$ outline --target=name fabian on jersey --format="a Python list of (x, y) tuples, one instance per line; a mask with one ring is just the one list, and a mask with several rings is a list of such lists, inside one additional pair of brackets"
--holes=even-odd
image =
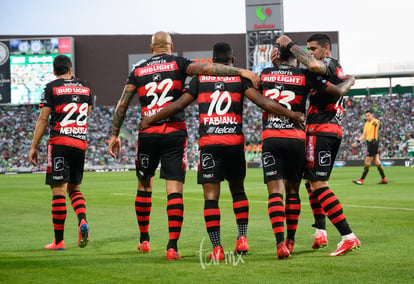
[(203, 119), (203, 123), (206, 124), (212, 125), (229, 124), (238, 124), (238, 122), (235, 117), (230, 117), (224, 116), (222, 117), (204, 117)]

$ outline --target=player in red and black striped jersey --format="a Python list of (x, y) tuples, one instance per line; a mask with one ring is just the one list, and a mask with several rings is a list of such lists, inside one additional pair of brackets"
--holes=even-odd
[[(342, 236), (342, 240), (336, 251), (330, 254), (331, 256), (341, 255), (360, 246), (360, 242), (351, 229), (346, 219), (341, 205), (335, 195), (330, 189), (328, 183), (329, 177), (333, 167), (335, 158), (339, 149), (342, 137), (343, 101), (342, 97), (337, 98), (329, 96), (324, 92), (315, 92), (310, 93), (309, 105), (306, 126), (306, 165), (304, 178), (309, 181), (307, 187), (312, 208), (315, 219), (316, 235), (312, 247), (316, 249), (327, 245), (325, 214), (330, 219)], [(329, 37), (324, 34), (315, 34), (308, 37), (307, 44), (309, 54), (300, 48), (285, 35), (277, 39), (277, 44), (283, 47), (287, 47), (295, 56), (295, 57), (311, 71), (322, 76), (331, 83), (337, 84), (348, 78), (343, 72), (341, 67), (337, 61), (331, 57), (331, 43)]]
[(47, 107), (51, 108), (50, 121), (49, 144), (54, 145), (64, 145), (80, 149), (85, 151), (87, 144), (87, 119), (91, 109), (92, 99), (90, 87), (88, 82), (73, 77), (69, 79), (60, 78), (46, 84), (40, 104), (40, 108)]
[[(183, 204), (182, 195), (186, 166), (186, 139), (187, 135), (183, 111), (179, 113), (139, 132), (136, 156), (136, 171), (138, 179), (138, 186), (135, 204), (137, 219), (140, 232), (140, 242), (137, 249), (143, 252), (150, 252), (150, 247), (148, 231), (152, 200), (152, 181), (159, 162), (161, 160), (161, 170), (160, 177), (166, 180), (166, 186), (168, 202), (167, 209), (169, 232), (169, 241), (167, 247), (167, 260), (179, 259), (177, 244), (181, 230), (183, 218)], [(170, 35), (165, 32), (158, 32), (153, 35), (151, 43), (152, 57), (134, 68), (129, 77), (114, 114), (112, 136), (109, 146), (109, 152), (114, 158), (119, 153), (121, 145), (119, 134), (128, 107), (134, 95), (138, 93), (141, 106), (141, 114), (143, 118), (152, 116), (181, 97), (184, 82), (187, 75), (198, 75), (202, 74), (217, 75), (240, 75), (251, 79), (258, 85), (260, 80), (255, 72), (218, 64), (205, 64), (195, 63), (185, 58), (172, 55), (173, 45)]]
[(48, 121), (50, 116), (46, 179), (46, 184), (50, 185), (53, 197), (52, 206), (52, 215), (55, 237), (54, 242), (44, 247), (48, 249), (60, 250), (65, 249), (64, 238), (64, 224), (66, 216), (66, 204), (65, 197), (68, 192), (71, 199), (72, 206), (78, 218), (79, 234), (78, 246), (82, 248), (86, 246), (89, 240), (89, 227), (86, 221), (86, 207), (84, 197), (80, 190), (80, 186), (83, 175), (85, 155), (85, 150), (87, 146), (87, 119), (91, 109), (92, 99), (91, 90), (88, 82), (72, 77), (72, 63), (69, 57), (60, 54), (54, 59), (53, 68), (57, 79), (47, 84), (44, 89), (40, 103), (41, 111), (37, 122), (29, 155), (30, 164), (38, 166), (38, 152), (37, 147), (48, 125)]
[[(269, 196), (268, 207), (269, 215), (276, 241), (278, 259), (285, 259), (289, 258), (294, 246), (296, 231), (301, 208), (299, 194), (299, 189), (305, 165), (305, 141), (306, 137), (304, 129), (299, 127), (286, 117), (273, 115), (263, 111), (262, 153), (264, 180), (267, 185)], [(261, 87), (263, 95), (277, 101), (288, 109), (306, 114), (306, 100), (311, 89), (326, 93), (333, 97), (338, 97), (346, 93), (354, 83), (352, 79), (338, 85), (330, 84), (323, 78), (303, 68), (297, 68), (297, 62), (292, 53), (285, 48), (280, 47), (277, 66), (264, 69), (261, 74)], [(284, 223), (286, 219), (287, 235), (285, 242), (284, 235)], [(283, 206), (283, 194), (286, 190), (285, 206)]]
[[(238, 234), (235, 252), (240, 253), (247, 253), (248, 247), (246, 238), (248, 221), (248, 201), (244, 189), (244, 180), (246, 172), (246, 164), (244, 152), (244, 145), (245, 139), (242, 130), (242, 124), (243, 100), (245, 95), (259, 106), (274, 114), (280, 114), (292, 118), (293, 122), (301, 124), (304, 114), (290, 111), (274, 101), (264, 97), (253, 87), (251, 82), (239, 76), (208, 76), (202, 75), (192, 79), (186, 87), (183, 96), (178, 100), (153, 116), (144, 118), (140, 124), (140, 129), (145, 129), (154, 122), (164, 119), (180, 111), (192, 102), (197, 99), (199, 107), (199, 150), (198, 183), (203, 185), (205, 202), (204, 215), (208, 234), (213, 246), (213, 252), (209, 257), (218, 260), (222, 260), (224, 256), (220, 238), (220, 212), (218, 204), (220, 192), (220, 183), (225, 179), (229, 182), (229, 186), (233, 199), (233, 207), (238, 227)], [(213, 52), (213, 62), (232, 65), (234, 61), (232, 48), (227, 43), (219, 42), (214, 45)]]

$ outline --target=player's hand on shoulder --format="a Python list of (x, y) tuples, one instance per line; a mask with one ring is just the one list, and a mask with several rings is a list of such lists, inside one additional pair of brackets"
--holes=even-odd
[(260, 78), (257, 73), (254, 72), (249, 70), (244, 69), (240, 69), (239, 74), (243, 77), (250, 80), (255, 88), (259, 88), (260, 84)]

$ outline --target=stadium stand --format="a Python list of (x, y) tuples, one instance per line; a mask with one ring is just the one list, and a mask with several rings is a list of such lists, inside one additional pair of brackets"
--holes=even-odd
[[(406, 132), (414, 133), (414, 95), (410, 93), (401, 94), (347, 97), (346, 102), (343, 142), (337, 159), (346, 160), (364, 159), (364, 149), (353, 149), (351, 145), (359, 135), (364, 123), (363, 114), (366, 109), (374, 109), (376, 117), (381, 120), (381, 137), (380, 148), (381, 158), (394, 158), (403, 157), (403, 148)], [(34, 171), (45, 170), (46, 164), (46, 134), (40, 146), (39, 161), (40, 165), (36, 168), (30, 166), (27, 158), (32, 138), (34, 128), (39, 112), (39, 107), (32, 105), (22, 105), (16, 106), (0, 105), (0, 173), (19, 171)], [(114, 106), (97, 106), (92, 112), (89, 123), (89, 138), (86, 161), (86, 169), (102, 168), (104, 169), (134, 167), (136, 137), (138, 132), (139, 110), (138, 106), (134, 106), (129, 109), (122, 132), (122, 153), (116, 161), (107, 152), (108, 139), (110, 139), (112, 118)], [(244, 107), (243, 126), (246, 139), (246, 161), (256, 161), (260, 163), (261, 149), (261, 110), (246, 98)], [(198, 105), (194, 103), (186, 108), (186, 120), (188, 131), (188, 167), (196, 170), (198, 159)]]
[(337, 159), (348, 160), (359, 159), (363, 159), (365, 155), (365, 143), (363, 143), (363, 149), (354, 149), (350, 146), (359, 136), (365, 122), (362, 115), (368, 109), (372, 109), (376, 118), (381, 121), (380, 132), (380, 146), (379, 150), (381, 158), (397, 158), (404, 157), (403, 150), (403, 146), (406, 132), (410, 133), (414, 133), (414, 107), (413, 100), (414, 96), (412, 93), (400, 94), (372, 96), (354, 97), (348, 98), (343, 130), (344, 130), (342, 144)]

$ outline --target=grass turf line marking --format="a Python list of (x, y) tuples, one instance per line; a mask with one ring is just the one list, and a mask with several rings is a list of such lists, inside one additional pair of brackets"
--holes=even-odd
[[(414, 211), (414, 208), (408, 208), (392, 207), (374, 206), (354, 205), (344, 204), (343, 207), (350, 207), (359, 208), (374, 209), (395, 210), (410, 211)], [(184, 197), (183, 200), (194, 200), (201, 201), (204, 199), (200, 198)], [(131, 196), (130, 194), (124, 193), (111, 193), (112, 195), (123, 196)], [(267, 204), (267, 201), (263, 201), (249, 200), (249, 203), (260, 203)], [(232, 200), (228, 199), (220, 199), (220, 201), (228, 202), (232, 202)], [(166, 197), (160, 196), (152, 196), (152, 198), (162, 198), (164, 199)], [(309, 205), (309, 203), (303, 202), (300, 204), (305, 205)]]

